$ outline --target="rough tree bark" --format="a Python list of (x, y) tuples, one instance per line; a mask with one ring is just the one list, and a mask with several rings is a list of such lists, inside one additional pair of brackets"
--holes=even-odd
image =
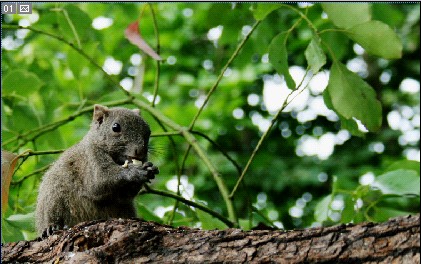
[(272, 230), (263, 230), (243, 231), (235, 229), (204, 231), (199, 229), (175, 228), (137, 219), (117, 219), (82, 223), (66, 231), (60, 231), (40, 241), (23, 241), (5, 244), (2, 248), (2, 263), (46, 262), (51, 263), (178, 263), (312, 263), (420, 263), (420, 215), (395, 218), (380, 224), (369, 223), (341, 225), (329, 227), (290, 231)]

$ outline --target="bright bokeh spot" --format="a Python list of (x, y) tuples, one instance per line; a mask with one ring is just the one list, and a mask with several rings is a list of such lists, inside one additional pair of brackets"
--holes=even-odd
[(92, 27), (95, 29), (100, 30), (105, 29), (109, 27), (113, 24), (113, 19), (101, 16), (93, 19), (92, 23)]
[(111, 75), (116, 75), (120, 74), (123, 66), (123, 63), (120, 61), (116, 60), (110, 56), (108, 56), (104, 62), (103, 68), (105, 72), (106, 72)]

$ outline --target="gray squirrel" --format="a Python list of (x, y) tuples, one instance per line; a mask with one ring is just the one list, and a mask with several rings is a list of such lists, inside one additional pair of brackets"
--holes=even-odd
[(72, 226), (80, 222), (85, 221), (114, 218), (129, 218), (137, 215), (132, 201), (143, 185), (155, 177), (159, 173), (158, 168), (147, 160), (149, 138), (151, 133), (149, 126), (139, 115), (139, 109), (131, 110), (119, 107), (111, 108), (99, 105), (94, 105), (93, 120), (89, 131), (81, 141), (64, 152), (45, 174), (40, 185), (35, 217), (37, 233), (41, 235), (51, 228), (58, 229)]

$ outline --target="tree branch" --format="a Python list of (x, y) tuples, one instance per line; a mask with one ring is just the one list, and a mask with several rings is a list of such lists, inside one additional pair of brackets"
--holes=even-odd
[(394, 218), (384, 223), (375, 223), (367, 222), (356, 225), (350, 224), (291, 231), (279, 230), (258, 230), (244, 231), (232, 228), (224, 230), (203, 230), (184, 227), (174, 228), (152, 222), (146, 222), (139, 219), (113, 219), (105, 221), (94, 221), (81, 223), (65, 231), (60, 231), (42, 240), (24, 241), (2, 244), (1, 253), (1, 261), (7, 263), (163, 263), (318, 263), (420, 263), (420, 215)]

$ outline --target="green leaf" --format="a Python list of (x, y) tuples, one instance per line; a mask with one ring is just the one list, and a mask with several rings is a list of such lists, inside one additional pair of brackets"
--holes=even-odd
[(347, 119), (340, 115), (339, 116), (341, 123), (341, 128), (348, 130), (353, 136), (356, 136), (364, 138), (365, 136), (365, 132), (361, 131), (358, 127), (358, 126), (357, 122), (353, 119)]
[(261, 4), (257, 4), (255, 8), (252, 10), (254, 18), (257, 20), (262, 20), (273, 11), (281, 7), (281, 5), (280, 4), (266, 3), (259, 3)]
[(33, 108), (25, 102), (18, 102), (20, 103), (14, 105), (13, 110), (13, 112), (12, 116), (8, 117), (7, 123), (9, 128), (14, 131), (19, 132), (28, 130), (28, 128), (32, 128), (36, 127), (40, 125), (39, 118)]
[(416, 171), (420, 176), (420, 162), (412, 160), (403, 160), (395, 162), (389, 166), (386, 170), (386, 172), (400, 169), (412, 170)]
[(25, 241), (26, 239), (27, 241), (36, 239), (38, 236), (38, 235), (35, 230), (33, 231), (23, 230), (19, 230), (21, 231)]
[(351, 195), (347, 195), (345, 198), (344, 202), (345, 202), (344, 208), (342, 212), (341, 221), (343, 223), (348, 223), (352, 221), (354, 219), (355, 213), (354, 207), (355, 203), (353, 200), (353, 198)]
[(162, 219), (157, 216), (145, 206), (139, 202), (135, 204), (139, 215), (144, 219), (148, 221), (154, 221), (160, 223), (162, 223)]
[(396, 59), (401, 58), (402, 54), (402, 44), (399, 38), (395, 32), (386, 24), (382, 22), (378, 21), (368, 21), (368, 22), (361, 24), (356, 25), (348, 30), (348, 36), (360, 45), (369, 53), (387, 59)]
[(242, 230), (246, 231), (251, 229), (251, 227), (250, 220), (248, 219), (239, 219), (239, 225)]
[[(392, 3), (377, 3), (373, 5), (372, 6), (372, 19), (375, 20), (381, 21), (387, 24), (391, 27), (401, 27), (403, 22), (404, 22), (406, 17), (402, 9), (398, 8), (396, 8), (396, 5)], [(419, 4), (418, 7), (419, 9)]]
[(377, 188), (384, 194), (405, 195), (409, 194), (413, 194), (420, 195), (420, 177), (416, 171), (410, 170), (398, 169), (400, 170), (391, 171), (377, 177), (376, 180), (372, 185), (372, 186)]
[[(71, 48), (68, 53), (67, 62), (69, 67), (73, 74), (76, 78), (80, 78), (80, 75), (83, 69), (89, 65), (90, 63), (85, 57), (75, 50)], [(98, 42), (93, 42), (95, 43), (88, 43), (84, 45), (84, 49), (85, 53), (86, 53), (93, 57), (95, 56), (95, 52), (98, 48)]]
[(202, 225), (201, 228), (205, 230), (219, 229), (222, 230), (228, 228), (226, 227), (228, 226), (218, 219), (213, 217), (207, 213), (197, 209), (196, 212), (199, 219)]
[(323, 67), (326, 63), (326, 57), (320, 45), (320, 39), (316, 36), (315, 35), (306, 49), (305, 51), (305, 55), (307, 62), (311, 69), (314, 75), (315, 74), (321, 69), (319, 68)]
[(174, 227), (183, 226), (191, 226), (197, 223), (190, 217), (186, 217), (184, 213), (176, 211), (173, 216), (173, 211), (171, 210), (172, 211), (167, 211), (160, 222), (167, 223), (169, 223), (169, 220), (172, 219), (171, 225)]
[[(348, 55), (349, 49), (348, 51), (349, 43), (352, 41), (348, 38), (344, 37), (342, 32), (328, 31), (320, 35), (320, 37), (324, 43), (330, 47), (330, 50), (333, 54), (335, 59), (340, 61), (341, 60)], [(329, 54), (331, 53), (326, 53)]]
[(91, 25), (92, 22), (90, 17), (75, 4), (65, 6), (63, 10), (57, 12), (60, 12), (60, 14), (58, 17), (58, 23), (61, 31), (67, 39), (71, 40), (75, 43), (83, 42), (83, 39), (87, 37), (89, 31), (93, 29)]
[(15, 227), (20, 229), (33, 231), (35, 230), (34, 227), (35, 220), (34, 219), (34, 212), (30, 212), (32, 213), (24, 214), (19, 214), (11, 215), (5, 219), (9, 224)]
[(24, 237), (20, 229), (17, 228), (13, 226), (4, 218), (2, 218), (1, 225), (1, 239), (2, 243), (9, 242), (19, 241), (24, 240)]
[(314, 215), (314, 217), (316, 221), (321, 223), (327, 220), (328, 218), (328, 214), (330, 209), (330, 205), (332, 200), (332, 196), (330, 195), (327, 196), (322, 199), (322, 200), (318, 202), (315, 208)]
[(409, 215), (411, 212), (399, 210), (388, 207), (374, 207), (374, 212), (370, 219), (372, 219), (377, 222), (384, 222), (388, 220), (393, 217)]
[[(338, 116), (341, 122), (341, 128), (344, 129), (348, 130), (352, 135), (360, 137), (364, 137), (365, 133), (358, 129), (358, 126), (355, 120), (351, 118), (352, 119), (347, 119), (343, 116), (337, 113), (336, 113)], [(329, 108), (329, 109), (334, 110), (334, 108), (332, 104), (330, 95), (328, 89), (325, 89), (323, 93), (323, 97), (325, 105)]]
[(326, 88), (323, 93), (323, 96), (324, 102), (327, 108), (331, 109), (329, 110), (334, 110), (334, 109), (331, 99), (329, 92)]
[(46, 137), (50, 138), (54, 138), (54, 140), (49, 140), (47, 139), (46, 141), (51, 149), (62, 149), (66, 147), (67, 146), (60, 131), (60, 129), (56, 129), (56, 130), (51, 131), (48, 133), (41, 136), (39, 137), (41, 138)]
[(43, 84), (42, 80), (34, 73), (24, 70), (12, 70), (4, 77), (2, 87), (2, 91), (4, 95), (15, 93), (18, 95), (26, 97), (32, 93), (37, 91)]
[(327, 14), (329, 19), (337, 26), (343, 28), (349, 28), (355, 25), (363, 23), (371, 20), (370, 6), (366, 3), (326, 3), (322, 5), (323, 9)]
[(346, 119), (356, 118), (362, 122), (369, 131), (375, 131), (380, 128), (382, 120), (381, 104), (376, 98), (375, 90), (371, 87), (356, 74), (348, 70), (344, 65), (339, 62), (334, 62), (331, 69), (329, 81), (327, 88), (334, 110)]
[(289, 89), (295, 89), (296, 85), (289, 72), (288, 63), (288, 55), (286, 47), (286, 43), (288, 35), (288, 32), (283, 32), (274, 37), (269, 47), (269, 60), (273, 66), (279, 74), (284, 76), (286, 82)]

